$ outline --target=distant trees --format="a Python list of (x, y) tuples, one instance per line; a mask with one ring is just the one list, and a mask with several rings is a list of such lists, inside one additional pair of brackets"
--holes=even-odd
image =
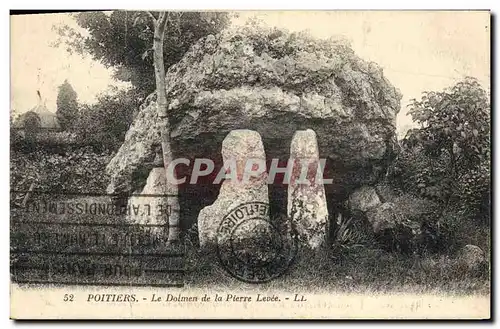
[(41, 124), (39, 116), (35, 113), (31, 111), (27, 112), (24, 116), (24, 129), (26, 138), (30, 140), (34, 139), (37, 133), (40, 132), (41, 128)]
[[(56, 27), (60, 37), (58, 45), (64, 44), (69, 52), (91, 55), (94, 59), (115, 70), (114, 79), (131, 83), (131, 88), (112, 95), (101, 95), (95, 105), (82, 105), (76, 129), (86, 139), (100, 140), (105, 148), (116, 149), (121, 143), (133, 119), (133, 115), (145, 98), (156, 90), (153, 49), (154, 29), (148, 13), (143, 11), (114, 11), (109, 14), (102, 12), (88, 12), (76, 13), (74, 17), (78, 25), (87, 32), (83, 34), (67, 25)], [(180, 60), (189, 47), (204, 36), (217, 33), (229, 25), (230, 17), (228, 13), (205, 12), (184, 12), (169, 15), (164, 28), (170, 32), (164, 34), (163, 52), (165, 70)]]
[(57, 107), (56, 114), (59, 122), (63, 130), (69, 130), (73, 126), (76, 119), (78, 115), (78, 107), (77, 94), (69, 82), (65, 79), (64, 83), (59, 86), (57, 98)]
[[(89, 54), (96, 60), (107, 66), (115, 69), (115, 78), (121, 81), (130, 82), (135, 90), (134, 93), (143, 99), (156, 89), (153, 59), (153, 37), (154, 31), (146, 11), (122, 11), (116, 10), (108, 14), (101, 12), (84, 12), (75, 14), (76, 23), (88, 33), (84, 35), (68, 26), (58, 26), (58, 32), (61, 37), (60, 42), (64, 43), (69, 51), (85, 54)], [(180, 60), (189, 47), (201, 38), (210, 34), (216, 34), (229, 25), (230, 17), (228, 13), (206, 12), (182, 12), (182, 14), (170, 15), (165, 24), (169, 33), (165, 35), (164, 50), (164, 63), (166, 69)]]
[[(100, 96), (98, 105), (82, 107), (76, 130), (83, 138), (97, 138), (102, 142), (115, 146), (117, 140), (122, 140), (132, 120), (134, 109), (150, 94), (156, 90), (159, 118), (164, 123), (161, 130), (161, 141), (165, 166), (172, 160), (169, 123), (166, 115), (167, 105), (165, 79), (165, 72), (172, 65), (179, 61), (190, 46), (204, 36), (217, 33), (229, 24), (229, 17), (228, 13), (202, 12), (143, 12), (113, 11), (110, 15), (100, 12), (87, 12), (74, 15), (78, 24), (89, 33), (85, 36), (66, 26), (58, 29), (69, 50), (88, 54), (105, 65), (115, 69), (115, 79), (132, 83), (132, 89), (115, 97)], [(179, 240), (178, 212), (174, 210), (169, 219), (169, 241)], [(179, 209), (178, 198), (167, 198), (173, 210)], [(166, 181), (170, 194), (177, 194), (177, 186)]]
[(81, 104), (78, 117), (73, 127), (73, 131), (78, 135), (80, 139), (95, 148), (116, 151), (120, 146), (129, 127), (140, 104), (138, 97), (132, 91), (124, 90), (99, 95), (96, 104)]

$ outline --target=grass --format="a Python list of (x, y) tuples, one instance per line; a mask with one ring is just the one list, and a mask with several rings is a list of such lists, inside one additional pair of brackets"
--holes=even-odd
[[(490, 294), (489, 271), (487, 265), (479, 271), (472, 271), (465, 269), (459, 258), (446, 255), (408, 256), (374, 249), (358, 248), (359, 249), (336, 259), (328, 252), (319, 254), (303, 251), (298, 253), (296, 261), (284, 275), (268, 283), (258, 285), (258, 289), (268, 290), (295, 291), (299, 288), (304, 291), (319, 291), (324, 292), (331, 291), (347, 293), (385, 292), (456, 294)], [(187, 259), (188, 271), (185, 281), (188, 286), (206, 288), (234, 289), (240, 287), (255, 287), (255, 285), (243, 283), (230, 276), (219, 264), (214, 255), (201, 254), (192, 249)]]
[[(184, 279), (187, 288), (232, 289), (255, 289), (259, 291), (273, 290), (297, 292), (302, 291), (312, 292), (317, 291), (324, 292), (361, 293), (388, 292), (452, 294), (456, 295), (467, 294), (478, 294), (485, 295), (490, 293), (489, 265), (475, 271), (468, 270), (457, 255), (451, 252), (438, 254), (416, 255), (408, 255), (360, 246), (339, 252), (328, 250), (314, 253), (303, 249), (299, 250), (296, 260), (284, 275), (270, 282), (259, 285), (244, 283), (232, 277), (220, 266), (215, 253), (200, 252), (195, 246), (188, 246), (184, 260), (186, 271)], [(480, 246), (486, 253), (489, 260), (489, 228), (470, 228), (468, 235), (460, 234), (463, 244), (474, 244)], [(23, 232), (15, 232), (20, 226), (12, 225), (11, 230), (11, 238)], [(94, 221), (97, 219), (71, 218), (76, 221)], [(36, 221), (41, 218), (26, 219)], [(52, 262), (48, 257), (45, 262)], [(68, 257), (67, 262), (72, 261)]]

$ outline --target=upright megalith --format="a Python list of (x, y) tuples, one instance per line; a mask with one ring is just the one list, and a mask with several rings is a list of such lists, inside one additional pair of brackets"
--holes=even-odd
[(328, 224), (328, 212), (322, 173), (322, 164), (320, 163), (318, 146), (315, 132), (310, 129), (296, 131), (291, 142), (290, 153), (290, 159), (294, 164), (288, 188), (288, 215), (292, 222), (301, 240), (305, 242), (311, 249), (316, 249), (325, 243)]
[(127, 221), (130, 223), (136, 224), (159, 225), (156, 227), (152, 227), (150, 231), (161, 232), (167, 232), (168, 228), (168, 217), (171, 211), (167, 197), (167, 195), (170, 195), (166, 181), (165, 169), (162, 167), (152, 168), (149, 174), (146, 184), (140, 194), (131, 196), (128, 200), (128, 206), (130, 210), (127, 216)]
[(246, 203), (255, 202), (269, 203), (268, 197), (267, 174), (265, 164), (266, 157), (263, 144), (259, 133), (251, 130), (242, 129), (231, 131), (225, 138), (222, 143), (222, 155), (224, 168), (215, 179), (215, 183), (219, 180), (223, 179), (217, 200), (213, 204), (202, 209), (199, 214), (198, 219), (198, 229), (200, 245), (202, 248), (217, 242), (217, 230), (224, 217), (229, 214), (232, 209)]

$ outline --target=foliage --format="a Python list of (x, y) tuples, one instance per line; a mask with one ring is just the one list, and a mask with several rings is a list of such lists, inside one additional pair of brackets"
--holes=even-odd
[(199, 248), (199, 240), (198, 225), (199, 224), (195, 223), (193, 225), (186, 230), (185, 231), (185, 235), (184, 240), (189, 247)]
[(413, 120), (421, 125), (420, 129), (411, 131), (407, 137), (407, 143), (411, 145), (421, 145), (427, 155), (437, 158), (445, 152), (450, 158), (452, 169), (465, 169), (489, 159), (490, 149), (490, 107), (487, 93), (474, 78), (468, 78), (458, 83), (449, 90), (441, 92), (424, 92), (420, 101), (415, 100), (411, 101), (409, 112), (412, 116)]
[(441, 92), (425, 92), (420, 100), (412, 100), (409, 111), (414, 121), (420, 124), (420, 128), (410, 130), (402, 142), (402, 151), (395, 164), (393, 179), (406, 190), (441, 203), (443, 211), (449, 207), (458, 208), (468, 215), (479, 217), (488, 216), (490, 181), (490, 103), (487, 93), (474, 78), (467, 78), (452, 87)]
[(341, 213), (337, 213), (337, 215), (333, 231), (330, 238), (331, 243), (330, 247), (333, 252), (333, 258), (341, 257), (349, 254), (354, 249), (366, 246), (373, 243), (368, 229), (361, 224), (367, 224), (353, 216), (345, 216)]
[(61, 132), (41, 131), (36, 134), (31, 136), (27, 135), (23, 136), (20, 132), (11, 130), (11, 137), (10, 146), (11, 150), (15, 152), (28, 153), (35, 152), (40, 150), (61, 152), (64, 153), (66, 149), (72, 149), (85, 146), (84, 141), (79, 140), (75, 134), (67, 131)]
[(29, 111), (24, 116), (24, 130), (26, 138), (31, 140), (32, 139), (40, 132), (41, 128), (41, 123), (40, 118), (35, 112)]
[[(67, 51), (83, 54), (89, 54), (96, 60), (107, 66), (115, 69), (115, 79), (132, 83), (132, 89), (99, 96), (97, 104), (91, 105), (82, 105), (75, 126), (75, 130), (80, 138), (92, 145), (100, 145), (106, 149), (116, 150), (122, 142), (127, 131), (139, 106), (155, 89), (155, 80), (152, 51), (153, 41), (152, 22), (146, 11), (114, 11), (110, 14), (102, 12), (88, 12), (76, 13), (74, 17), (78, 25), (85, 31), (81, 32), (66, 25), (56, 27), (60, 37), (58, 44), (63, 43), (67, 46)], [(178, 61), (194, 42), (202, 37), (219, 32), (229, 24), (229, 13), (220, 13), (185, 12), (180, 15), (171, 15), (171, 19), (167, 23), (164, 46), (164, 57), (166, 69)]]
[(443, 240), (447, 242), (448, 251), (453, 252), (458, 250), (468, 244), (476, 245), (488, 253), (491, 249), (490, 228), (483, 223), (475, 221), (474, 218), (468, 217), (466, 213), (463, 210), (454, 209), (445, 212), (441, 215), (438, 228)]
[(35, 189), (50, 192), (59, 192), (64, 191), (88, 193), (93, 192), (104, 193), (108, 180), (104, 172), (104, 169), (111, 156), (111, 153), (96, 153), (90, 148), (79, 148), (79, 149), (67, 152), (63, 154), (54, 153), (43, 150), (37, 150), (28, 154), (15, 151), (11, 152), (10, 171), (10, 181), (12, 189), (22, 191), (28, 189), (31, 182), (35, 181)]
[(57, 109), (56, 114), (60, 124), (63, 130), (67, 130), (71, 129), (77, 117), (78, 112), (78, 108), (77, 95), (70, 83), (66, 79), (63, 84), (59, 86), (58, 94), (57, 99)]
[[(116, 69), (115, 76), (118, 80), (131, 82), (143, 98), (155, 90), (155, 84), (152, 53), (153, 35), (152, 22), (146, 11), (120, 11), (116, 10), (109, 14), (102, 12), (84, 12), (75, 14), (76, 21), (80, 27), (84, 29), (86, 33), (81, 33), (68, 26), (58, 26), (58, 32), (67, 46), (68, 50), (88, 54), (105, 65)], [(212, 12), (208, 13), (196, 12), (183, 12), (182, 15), (173, 15), (176, 19), (169, 19), (167, 23), (164, 47), (164, 58), (166, 68), (179, 61), (192, 44), (202, 37), (219, 32), (229, 24), (229, 14)]]
[(102, 149), (115, 150), (120, 146), (129, 127), (134, 118), (135, 112), (139, 107), (140, 100), (137, 95), (135, 89), (118, 91), (112, 94), (103, 94), (99, 96), (96, 104), (90, 105), (82, 105), (80, 109), (78, 118), (75, 123), (74, 128), (75, 133), (79, 136), (79, 139), (87, 144), (102, 148)]
[(444, 192), (448, 187), (449, 181), (448, 176), (446, 156), (442, 156), (436, 159), (430, 157), (425, 154), (422, 148), (417, 146), (413, 147), (403, 146), (399, 154), (392, 167), (392, 181), (397, 187), (401, 187), (406, 192), (438, 202), (444, 199)]

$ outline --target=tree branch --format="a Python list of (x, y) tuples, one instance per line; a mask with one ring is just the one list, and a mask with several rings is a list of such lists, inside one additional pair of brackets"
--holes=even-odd
[(166, 12), (160, 12), (159, 15), (159, 17), (157, 21), (158, 25), (161, 31), (162, 30), (163, 30), (166, 23), (168, 19), (168, 13)]
[(156, 26), (157, 23), (157, 20), (153, 14), (151, 12), (147, 11), (145, 12), (150, 16), (153, 21), (153, 22)]

